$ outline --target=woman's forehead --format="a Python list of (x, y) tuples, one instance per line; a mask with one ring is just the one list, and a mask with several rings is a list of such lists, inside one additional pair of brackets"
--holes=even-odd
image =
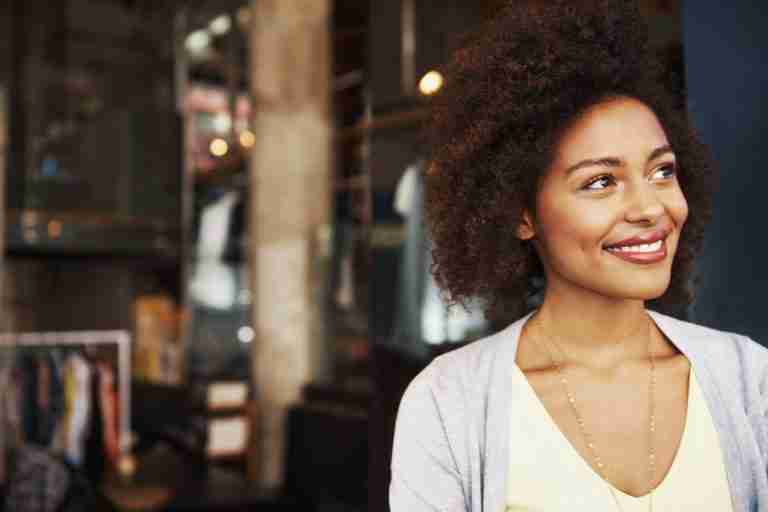
[(556, 148), (557, 163), (568, 166), (582, 159), (612, 157), (631, 159), (636, 157), (644, 159), (655, 148), (668, 144), (667, 137), (661, 124), (654, 112), (642, 102), (633, 98), (622, 97), (597, 104), (589, 108), (565, 131)]

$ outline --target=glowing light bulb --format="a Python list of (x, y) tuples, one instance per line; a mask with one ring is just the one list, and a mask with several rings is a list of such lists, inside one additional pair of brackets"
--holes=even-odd
[(442, 87), (444, 82), (443, 77), (438, 71), (430, 71), (421, 78), (419, 85), (419, 89), (422, 94), (427, 95), (433, 95)]
[(246, 148), (250, 148), (254, 146), (256, 139), (254, 133), (249, 130), (245, 130), (240, 133), (239, 139), (242, 146)]
[(238, 339), (243, 343), (250, 343), (254, 339), (255, 335), (253, 328), (247, 326), (243, 326), (238, 329)]
[(217, 138), (212, 140), (210, 144), (209, 149), (212, 155), (219, 157), (226, 155), (229, 149), (229, 145), (225, 140), (220, 138)]

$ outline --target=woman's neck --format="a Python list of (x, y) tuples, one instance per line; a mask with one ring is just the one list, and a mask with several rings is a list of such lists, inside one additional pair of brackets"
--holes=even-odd
[(525, 332), (539, 342), (547, 343), (552, 348), (553, 341), (562, 351), (559, 357), (565, 357), (568, 363), (599, 369), (615, 368), (626, 361), (646, 357), (649, 342), (656, 333), (656, 328), (647, 312), (643, 301), (615, 301), (601, 300), (572, 302), (550, 297), (546, 297), (542, 305), (525, 325)]

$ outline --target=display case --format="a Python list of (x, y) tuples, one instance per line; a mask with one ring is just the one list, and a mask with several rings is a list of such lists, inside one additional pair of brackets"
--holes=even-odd
[[(172, 38), (160, 32), (162, 22), (170, 19), (166, 5), (158, 6), (151, 23), (145, 13), (126, 7), (82, 1), (62, 2), (51, 5), (39, 1), (23, 2), (14, 0), (5, 7), (13, 21), (7, 35), (11, 94), (9, 98), (11, 150), (8, 161), (6, 197), (8, 208), (8, 246), (11, 251), (168, 254), (178, 250), (180, 221), (180, 126), (174, 106)], [(116, 24), (99, 23), (105, 18), (122, 20)]]

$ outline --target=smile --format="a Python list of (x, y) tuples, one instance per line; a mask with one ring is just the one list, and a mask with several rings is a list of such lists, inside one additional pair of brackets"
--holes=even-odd
[(634, 245), (614, 247), (606, 248), (610, 251), (633, 252), (643, 252), (645, 253), (656, 252), (660, 250), (662, 246), (662, 240), (657, 240), (656, 242), (647, 244)]
[(667, 254), (667, 250), (665, 240), (658, 240), (653, 243), (623, 246), (611, 247), (604, 249), (608, 252), (624, 260), (635, 263), (646, 264), (654, 263), (665, 260)]

